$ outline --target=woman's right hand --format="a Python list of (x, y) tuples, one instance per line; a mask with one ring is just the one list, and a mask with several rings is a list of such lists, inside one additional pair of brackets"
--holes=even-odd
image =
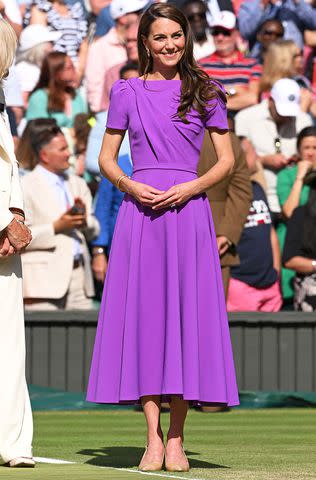
[(120, 184), (122, 185), (123, 181), (127, 187), (127, 192), (135, 198), (138, 202), (144, 206), (149, 206), (151, 207), (156, 196), (157, 195), (164, 193), (164, 191), (156, 189), (156, 188), (146, 184), (129, 179), (128, 179), (124, 182), (125, 177)]
[(307, 160), (302, 160), (297, 163), (297, 178), (303, 179), (308, 172), (313, 168), (313, 164), (311, 161)]

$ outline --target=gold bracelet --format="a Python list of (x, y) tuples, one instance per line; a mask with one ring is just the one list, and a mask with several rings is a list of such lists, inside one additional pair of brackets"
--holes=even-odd
[(130, 180), (130, 176), (129, 176), (125, 174), (123, 175), (122, 175), (117, 179), (116, 183), (116, 187), (121, 191), (122, 191), (120, 188), (120, 184), (124, 177), (125, 178), (129, 178)]

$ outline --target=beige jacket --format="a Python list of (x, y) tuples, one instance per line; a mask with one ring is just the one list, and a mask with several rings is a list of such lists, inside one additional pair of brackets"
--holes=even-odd
[(18, 164), (14, 152), (14, 145), (10, 130), (8, 118), (6, 113), (0, 113), (0, 234), (13, 219), (13, 215), (8, 208), (14, 207), (23, 210), (23, 201), (18, 170)]
[[(23, 177), (22, 184), (24, 194), (25, 208), (27, 223), (31, 230), (33, 238), (22, 258), (24, 285), (23, 298), (34, 298), (57, 299), (62, 298), (67, 292), (70, 282), (73, 266), (73, 238), (67, 234), (55, 234), (53, 224), (64, 212), (47, 179), (39, 169), (35, 168), (32, 172)], [(93, 281), (87, 242), (97, 236), (99, 232), (99, 224), (92, 211), (92, 198), (89, 190), (84, 180), (72, 174), (67, 181), (68, 187), (73, 197), (80, 197), (86, 205), (87, 213), (87, 227), (83, 230), (76, 230), (77, 236), (81, 242), (84, 256), (85, 282), (85, 292), (89, 297), (94, 295)]]

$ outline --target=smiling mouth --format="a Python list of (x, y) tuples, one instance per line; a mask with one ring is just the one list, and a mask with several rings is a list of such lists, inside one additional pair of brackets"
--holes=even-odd
[(177, 56), (176, 55), (180, 52), (175, 52), (173, 53), (164, 53), (164, 56), (171, 57)]

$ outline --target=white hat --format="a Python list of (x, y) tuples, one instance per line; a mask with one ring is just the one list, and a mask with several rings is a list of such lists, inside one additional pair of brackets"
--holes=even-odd
[(216, 27), (220, 27), (225, 29), (228, 30), (233, 30), (236, 26), (236, 17), (233, 12), (222, 10), (224, 11), (221, 11), (212, 18), (211, 25), (210, 25), (212, 28)]
[(113, 19), (113, 20), (117, 20), (119, 18), (129, 13), (137, 12), (143, 9), (149, 4), (149, 0), (112, 0), (112, 1), (110, 5), (110, 13)]
[(285, 78), (279, 80), (275, 82), (271, 91), (271, 96), (275, 103), (276, 108), (278, 115), (289, 117), (293, 117), (297, 116), (300, 110), (300, 88), (296, 81), (291, 79)]
[(27, 50), (42, 43), (49, 42), (54, 42), (58, 40), (62, 35), (62, 33), (58, 31), (53, 31), (49, 30), (46, 26), (38, 24), (32, 24), (23, 29), (19, 38), (19, 50), (22, 52)]

